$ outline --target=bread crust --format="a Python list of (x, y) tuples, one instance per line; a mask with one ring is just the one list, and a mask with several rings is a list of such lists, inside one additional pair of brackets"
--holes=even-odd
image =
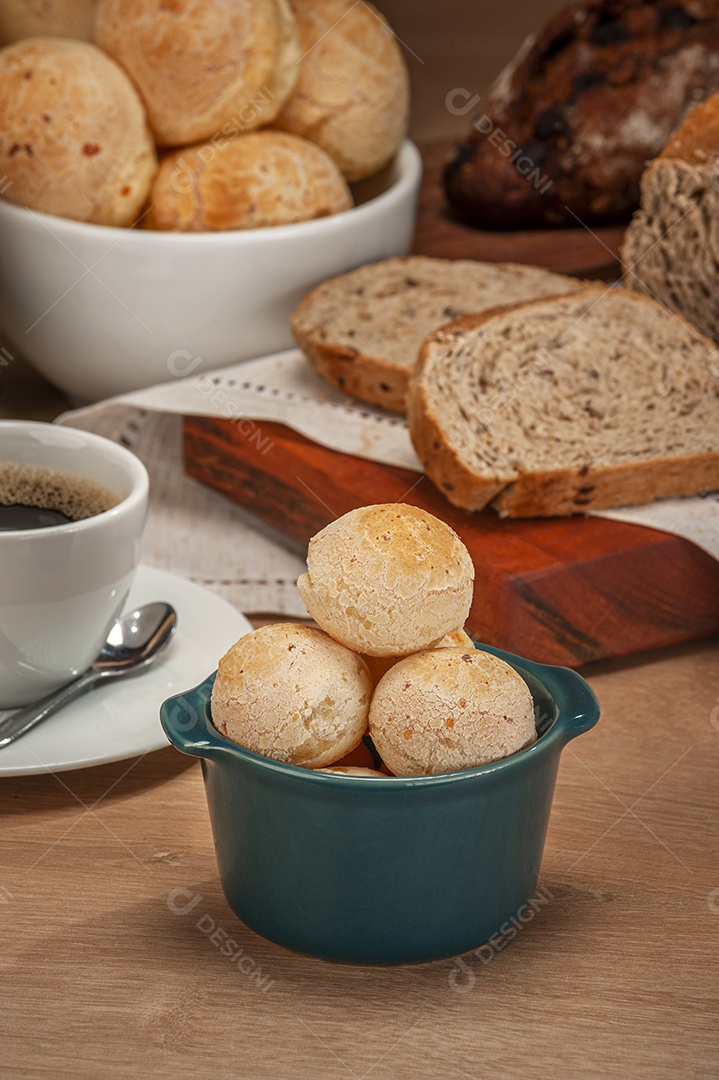
[(719, 155), (719, 93), (715, 93), (694, 108), (670, 139), (659, 155), (659, 159), (678, 159), (693, 164), (702, 164), (716, 159)]
[(293, 315), (290, 319), (294, 337), (313, 369), (337, 389), (366, 403), (380, 406), (394, 412), (403, 413), (410, 372), (406, 369), (346, 347), (322, 342), (303, 329), (299, 320)]
[(697, 495), (719, 488), (719, 452), (692, 455), (684, 458), (670, 458), (583, 470), (569, 469), (522, 475), (493, 500), (493, 507), (503, 516), (517, 518), (544, 516), (566, 516), (598, 509), (646, 503), (661, 498)]
[[(598, 467), (586, 466), (518, 473), (505, 481), (493, 483), (490, 478), (474, 472), (450, 443), (428, 397), (423, 375), (431, 350), (449, 336), (456, 337), (512, 310), (520, 311), (567, 297), (544, 298), (458, 319), (429, 336), (422, 349), (418, 366), (411, 380), (408, 395), (408, 417), (412, 442), (428, 476), (452, 504), (468, 510), (479, 510), (490, 504), (503, 516), (517, 518), (541, 516), (564, 516), (615, 506), (645, 503), (660, 498), (701, 494), (719, 488), (719, 450)], [(696, 337), (713, 350), (714, 343), (681, 315), (675, 317)], [(623, 289), (637, 301), (657, 307), (653, 299), (633, 290)], [(602, 293), (601, 286), (592, 286), (573, 295), (575, 299)]]

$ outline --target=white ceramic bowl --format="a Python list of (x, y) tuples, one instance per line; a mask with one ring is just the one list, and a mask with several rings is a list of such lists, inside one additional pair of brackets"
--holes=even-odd
[(41, 373), (76, 400), (88, 402), (291, 347), (288, 316), (305, 293), (318, 282), (368, 262), (410, 251), (421, 171), (421, 159), (415, 145), (405, 141), (394, 162), (379, 176), (354, 187), (357, 205), (349, 211), (321, 219), (273, 228), (205, 234), (166, 233), (91, 225), (34, 212), (0, 198), (0, 345), (27, 358)]

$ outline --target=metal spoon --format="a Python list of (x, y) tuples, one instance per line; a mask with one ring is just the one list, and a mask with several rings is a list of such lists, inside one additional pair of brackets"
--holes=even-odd
[(177, 623), (176, 611), (165, 602), (155, 602), (130, 612), (115, 622), (99, 655), (91, 667), (76, 679), (37, 702), (22, 708), (0, 719), (0, 748), (9, 744), (56, 711), (63, 707), (96, 683), (136, 673), (153, 662), (167, 646), (174, 633)]

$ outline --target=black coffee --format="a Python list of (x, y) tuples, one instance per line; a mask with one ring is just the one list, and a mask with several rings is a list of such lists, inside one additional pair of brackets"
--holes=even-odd
[(69, 472), (15, 462), (0, 462), (0, 531), (47, 528), (92, 517), (111, 509), (121, 501), (117, 494), (94, 480)]

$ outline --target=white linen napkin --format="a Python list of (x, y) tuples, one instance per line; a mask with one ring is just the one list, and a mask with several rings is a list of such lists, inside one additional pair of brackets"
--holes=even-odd
[[(302, 616), (307, 614), (295, 588), (296, 577), (304, 570), (304, 555), (291, 540), (281, 536), (223, 496), (182, 473), (181, 415), (201, 415), (236, 419), (246, 437), (255, 437), (259, 452), (263, 451), (261, 432), (255, 432), (251, 421), (276, 421), (325, 446), (349, 454), (417, 471), (421, 468), (410, 442), (404, 418), (354, 401), (330, 387), (311, 370), (299, 350), (293, 350), (197, 375), (192, 375), (65, 413), (58, 422), (96, 432), (129, 446), (145, 463), (151, 475), (151, 505), (142, 556), (147, 563), (177, 572), (220, 593), (245, 612)], [(649, 505), (593, 512), (601, 516), (658, 529), (684, 537), (719, 559), (719, 494), (702, 497), (664, 500)]]

